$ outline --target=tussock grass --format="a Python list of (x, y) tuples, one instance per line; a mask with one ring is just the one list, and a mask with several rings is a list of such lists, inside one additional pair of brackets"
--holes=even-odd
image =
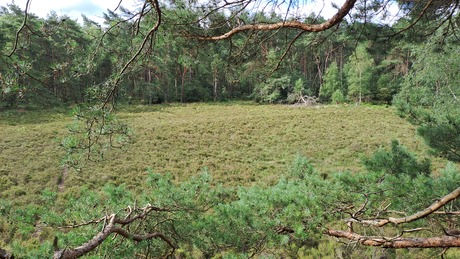
[[(125, 150), (113, 150), (106, 157), (105, 162), (85, 168), (82, 172), (69, 172), (65, 180), (65, 195), (83, 187), (98, 188), (108, 182), (118, 184), (125, 183), (129, 189), (141, 190), (145, 179), (147, 166), (160, 173), (170, 172), (179, 181), (201, 171), (204, 167), (208, 168), (216, 181), (229, 185), (272, 184), (290, 166), (296, 155), (307, 156), (318, 170), (324, 173), (347, 170), (358, 172), (363, 169), (360, 160), (363, 155), (369, 155), (381, 146), (387, 146), (393, 138), (420, 155), (424, 155), (427, 148), (415, 133), (415, 128), (395, 115), (395, 111), (391, 108), (372, 106), (325, 106), (317, 108), (305, 108), (275, 105), (257, 105), (250, 103), (233, 103), (229, 104), (199, 104), (139, 107), (125, 107), (118, 112), (119, 117), (131, 126), (135, 134), (134, 143)], [(33, 202), (35, 196), (46, 188), (56, 191), (63, 170), (60, 163), (63, 153), (58, 144), (72, 118), (57, 112), (22, 112), (0, 114), (0, 198), (13, 199), (18, 203)]]

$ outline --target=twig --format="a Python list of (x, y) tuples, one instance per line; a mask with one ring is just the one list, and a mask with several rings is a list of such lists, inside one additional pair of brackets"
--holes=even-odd
[(278, 61), (276, 67), (273, 69), (272, 74), (279, 68), (282, 62), (288, 53), (295, 42), (299, 39), (301, 35), (307, 31), (301, 31), (292, 39), (288, 46), (285, 50), (281, 57)]
[(93, 224), (97, 224), (105, 220), (105, 217), (102, 218), (97, 220), (93, 220), (86, 222), (84, 222), (80, 224), (76, 224), (72, 225), (62, 226), (58, 227), (58, 229), (71, 228), (80, 228), (80, 227), (89, 225)]
[(158, 0), (150, 0), (151, 4), (153, 5), (157, 15), (157, 19), (156, 23), (150, 30), (144, 38), (141, 45), (138, 50), (132, 57), (124, 66), (119, 73), (113, 87), (106, 97), (106, 98), (102, 106), (103, 109), (106, 108), (111, 99), (113, 98), (117, 89), (118, 85), (121, 80), (122, 75), (124, 74), (126, 70), (137, 58), (140, 54), (144, 48), (149, 39), (158, 29), (162, 22), (162, 16), (161, 11)]
[(15, 39), (14, 43), (13, 48), (8, 56), (9, 57), (11, 57), (14, 53), (16, 51), (19, 39), (19, 35), (24, 28), (25, 28), (27, 22), (28, 16), (28, 12), (30, 5), (30, 1), (32, 0), (27, 0), (26, 5), (26, 7), (24, 11), (24, 18), (23, 22), (21, 26), (16, 33)]

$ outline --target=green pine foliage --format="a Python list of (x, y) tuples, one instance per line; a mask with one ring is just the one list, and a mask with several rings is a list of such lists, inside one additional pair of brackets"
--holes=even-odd
[(290, 86), (290, 77), (286, 76), (276, 78), (269, 78), (255, 87), (254, 94), (255, 100), (270, 103), (277, 103), (281, 102), (287, 98), (287, 93)]
[[(343, 93), (342, 87), (343, 83), (344, 82), (341, 82), (340, 72), (336, 62), (335, 61), (330, 64), (326, 70), (323, 80), (324, 80), (324, 82), (320, 89), (319, 96), (321, 101), (323, 102), (327, 102), (331, 101), (336, 102), (340, 100), (336, 100), (334, 101), (332, 97), (333, 97), (334, 93), (338, 91)], [(336, 98), (338, 97), (337, 95)]]
[[(170, 174), (159, 174), (147, 169), (144, 181), (148, 184), (141, 195), (134, 195), (126, 185), (106, 184), (100, 191), (84, 188), (67, 196), (65, 200), (58, 200), (56, 192), (45, 190), (40, 194), (41, 205), (18, 208), (3, 201), (0, 213), (8, 218), (21, 219), (12, 246), (17, 257), (40, 256), (48, 257), (52, 250), (50, 239), (57, 237), (59, 247), (74, 247), (80, 245), (100, 231), (103, 221), (64, 231), (57, 226), (78, 224), (100, 218), (105, 213), (116, 213), (121, 217), (128, 215), (127, 205), (140, 207), (147, 204), (166, 210), (154, 212), (129, 226), (129, 231), (163, 232), (179, 248), (177, 254), (193, 257), (229, 256), (244, 257), (270, 253), (276, 257), (297, 257), (317, 253), (326, 240), (322, 238), (323, 227), (330, 223), (335, 225), (340, 224), (341, 209), (360, 205), (367, 199), (368, 208), (365, 212), (368, 217), (381, 212), (382, 201), (392, 199), (390, 210), (413, 213), (430, 204), (432, 200), (452, 191), (460, 184), (458, 168), (449, 164), (436, 179), (427, 174), (390, 174), (374, 171), (364, 174), (345, 172), (332, 174), (326, 177), (318, 172), (305, 157), (298, 156), (287, 173), (271, 186), (225, 187), (215, 183), (206, 169), (198, 176), (176, 183)], [(98, 249), (88, 254), (97, 258), (114, 255), (131, 258), (137, 254), (148, 254), (154, 257), (161, 257), (171, 250), (160, 238), (138, 243), (118, 237), (107, 239)], [(23, 243), (34, 233), (47, 242), (38, 244)], [(331, 257), (340, 246), (336, 243), (337, 244), (322, 253)], [(404, 257), (415, 258), (422, 256), (418, 252)], [(451, 209), (456, 209), (460, 204), (454, 201)], [(41, 224), (40, 233), (36, 233), (36, 224)], [(417, 227), (421, 222), (407, 226)], [(59, 211), (59, 207), (69, 208)]]
[(398, 140), (393, 140), (391, 144), (390, 150), (381, 149), (375, 152), (370, 158), (364, 159), (364, 164), (367, 170), (375, 172), (383, 172), (387, 174), (398, 176), (399, 175), (407, 175), (413, 178), (417, 177), (418, 174), (429, 175), (431, 172), (431, 160), (425, 159), (419, 162), (415, 156), (411, 153), (403, 146), (399, 144)]
[(348, 95), (349, 99), (353, 100), (360, 103), (364, 100), (368, 100), (371, 93), (371, 80), (373, 75), (374, 61), (367, 51), (366, 47), (367, 45), (366, 43), (362, 43), (357, 46), (355, 52), (349, 57), (349, 61), (346, 66), (347, 75)]
[[(414, 53), (416, 60), (411, 71), (406, 77), (401, 91), (396, 97), (394, 102), (401, 116), (406, 118), (414, 124), (419, 126), (418, 132), (432, 149), (435, 154), (443, 156), (453, 161), (460, 161), (460, 129), (459, 125), (460, 107), (460, 102), (458, 98), (460, 95), (460, 80), (458, 76), (458, 72), (460, 68), (460, 58), (458, 54), (460, 50), (458, 38), (452, 37), (446, 37), (443, 35), (434, 35), (427, 43), (415, 48)], [(434, 44), (442, 39), (446, 43), (443, 45)]]
[(419, 135), (423, 137), (426, 143), (431, 147), (434, 154), (442, 156), (452, 161), (460, 162), (460, 118), (456, 117), (452, 117), (448, 116), (445, 121), (441, 122), (428, 123), (420, 125), (417, 131)]
[(333, 103), (340, 104), (340, 103), (344, 103), (346, 102), (346, 98), (343, 93), (342, 90), (338, 89), (337, 89), (332, 95), (331, 99)]

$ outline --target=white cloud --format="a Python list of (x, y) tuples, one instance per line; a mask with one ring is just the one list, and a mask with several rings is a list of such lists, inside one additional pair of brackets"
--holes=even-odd
[[(120, 0), (31, 0), (30, 12), (42, 17), (46, 17), (52, 10), (57, 12), (57, 14), (65, 14), (70, 16), (73, 18), (80, 18), (80, 12), (90, 17), (95, 16), (101, 16), (107, 9), (114, 10), (117, 6)], [(337, 11), (332, 6), (332, 2), (336, 2), (339, 7), (345, 0), (335, 0), (331, 1), (327, 0), (322, 0), (310, 1), (300, 0), (299, 3), (300, 8), (296, 10), (291, 10), (289, 11), (295, 15), (300, 15), (304, 16), (314, 12), (326, 18), (330, 18)], [(136, 6), (136, 0), (123, 0), (122, 5), (126, 7), (131, 7)], [(27, 0), (14, 0), (15, 3), (23, 9), (25, 8)], [(284, 4), (279, 6), (280, 7), (275, 10), (280, 13), (285, 13), (288, 5)], [(4, 6), (14, 1), (12, 0), (0, 0), (0, 6)]]
[(337, 9), (333, 7), (334, 5), (340, 8), (345, 1), (343, 0), (318, 0), (316, 1), (309, 1), (302, 3), (302, 1), (299, 5), (300, 7), (294, 13), (294, 15), (303, 16), (308, 16), (313, 13), (326, 19), (328, 19), (332, 17), (337, 11)]
[[(31, 0), (30, 5), (30, 13), (33, 13), (40, 17), (46, 17), (51, 11), (55, 11), (59, 15), (67, 15), (74, 19), (81, 21), (81, 14), (82, 14), (98, 22), (102, 22), (102, 15), (107, 9), (114, 10), (117, 6), (120, 0)], [(25, 9), (27, 0), (0, 0), (0, 6), (5, 6), (13, 2), (22, 9)], [(124, 0), (122, 3), (123, 6), (133, 6), (135, 1), (136, 0)]]
[[(249, 5), (249, 9), (256, 11), (262, 11), (267, 12), (274, 11), (278, 14), (284, 16), (288, 12), (287, 17), (291, 17), (304, 18), (310, 16), (311, 14), (315, 14), (315, 16), (320, 16), (327, 19), (332, 17), (338, 10), (332, 6), (342, 7), (341, 6), (346, 0), (288, 0), (290, 1), (282, 0), (256, 0), (254, 3)], [(274, 5), (271, 3), (275, 3)]]
[[(345, 2), (345, 0), (291, 0), (287, 1), (283, 0), (278, 0), (279, 2), (284, 1), (282, 5), (281, 3), (275, 10), (279, 15), (285, 15), (288, 7), (288, 3), (292, 2), (297, 3), (296, 6), (291, 6), (289, 13), (287, 17), (305, 18), (313, 14), (317, 17), (321, 17), (326, 19), (330, 19), (334, 15), (335, 15)], [(390, 25), (397, 21), (401, 17), (401, 13), (399, 13), (399, 7), (396, 1), (389, 0), (384, 2), (385, 4), (385, 11), (381, 9), (375, 12), (375, 16), (370, 21), (372, 22), (386, 24)], [(266, 0), (258, 0), (265, 4)], [(349, 19), (347, 16), (345, 19)]]

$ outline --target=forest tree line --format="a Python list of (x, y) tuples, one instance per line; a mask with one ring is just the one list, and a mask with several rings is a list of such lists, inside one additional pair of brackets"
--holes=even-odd
[[(400, 90), (402, 81), (417, 58), (414, 54), (415, 49), (421, 45), (417, 31), (395, 36), (395, 31), (406, 26), (409, 20), (402, 19), (390, 27), (368, 22), (364, 23), (344, 21), (332, 30), (315, 33), (304, 32), (295, 42), (291, 43), (297, 32), (287, 29), (281, 29), (275, 32), (247, 32), (236, 35), (229, 41), (206, 41), (194, 40), (190, 31), (175, 14), (177, 10), (173, 7), (163, 7), (163, 16), (168, 20), (149, 43), (150, 50), (126, 72), (117, 89), (116, 98), (118, 102), (132, 104), (147, 104), (177, 102), (218, 101), (237, 99), (251, 99), (262, 102), (275, 103), (293, 103), (305, 95), (319, 98), (322, 103), (361, 102), (391, 103), (392, 98)], [(126, 19), (131, 12), (123, 8), (116, 13), (109, 10), (104, 15), (104, 23), (100, 25), (84, 16), (81, 23), (66, 16), (60, 16), (52, 12), (44, 19), (29, 13), (27, 26), (16, 35), (24, 19), (24, 12), (17, 5), (9, 5), (0, 9), (0, 47), (5, 55), (1, 56), (0, 79), (2, 90), (0, 105), (4, 107), (31, 106), (53, 106), (62, 104), (89, 103), (104, 95), (104, 85), (114, 81), (115, 75), (129, 59), (144, 35), (142, 26), (147, 26)], [(275, 23), (284, 20), (280, 14), (240, 12), (234, 22), (249, 23), (253, 20)], [(223, 11), (214, 13), (208, 17), (208, 27), (225, 32), (234, 25), (223, 23), (226, 15)], [(180, 16), (194, 20), (199, 18), (199, 12), (188, 8), (187, 13)], [(317, 22), (324, 19), (312, 15), (305, 22)], [(7, 56), (14, 49), (18, 35), (15, 55)]]

